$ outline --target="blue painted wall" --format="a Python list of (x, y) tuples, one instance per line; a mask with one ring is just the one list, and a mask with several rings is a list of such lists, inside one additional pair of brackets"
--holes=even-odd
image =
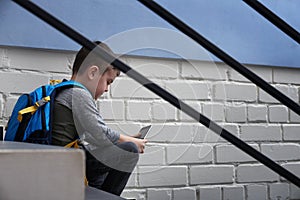
[[(295, 67), (300, 67), (300, 46), (265, 19), (240, 0), (187, 0), (156, 0), (161, 4), (187, 23), (208, 39), (242, 63)], [(126, 53), (164, 57), (182, 57), (181, 53), (186, 52), (183, 57), (207, 60), (211, 57), (201, 55), (203, 49), (178, 32), (171, 26), (138, 2), (131, 0), (65, 0), (61, 1), (55, 0), (32, 0), (37, 4), (92, 40), (110, 40), (114, 38), (120, 39), (111, 42), (120, 41), (121, 36), (126, 36), (121, 45), (129, 46), (139, 40), (142, 50), (128, 48)], [(0, 45), (69, 50), (76, 50), (80, 47), (74, 42), (20, 7), (8, 0), (0, 0)], [(300, 0), (260, 0), (267, 6), (300, 32), (300, 22), (299, 18)], [(155, 27), (168, 29), (158, 29), (154, 34), (145, 27)], [(180, 41), (173, 39), (181, 36)], [(175, 37), (168, 37), (169, 32)], [(117, 47), (113, 49), (121, 52)], [(175, 49), (180, 49), (179, 54)], [(155, 50), (158, 46), (161, 50)], [(140, 32), (143, 27), (145, 31)]]

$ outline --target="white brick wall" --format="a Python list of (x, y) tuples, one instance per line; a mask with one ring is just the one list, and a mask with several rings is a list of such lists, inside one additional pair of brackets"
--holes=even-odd
[(172, 198), (172, 191), (168, 189), (149, 189), (147, 192), (147, 199), (150, 200), (155, 200), (159, 199), (164, 200), (171, 200)]
[(229, 187), (224, 187), (223, 190), (223, 199), (226, 200), (236, 200), (245, 199), (244, 191), (244, 187), (242, 186), (233, 186)]
[(270, 190), (270, 199), (288, 199), (289, 197), (289, 185), (286, 183), (275, 183), (277, 184), (272, 184), (269, 186)]
[[(49, 76), (45, 74), (30, 73), (30, 72), (26, 73), (14, 72), (1, 72), (0, 77), (0, 91), (6, 93), (17, 93), (30, 92), (39, 86), (45, 84), (49, 83)], [(19, 86), (22, 85), (22, 87)]]
[[(216, 163), (227, 163), (244, 162), (251, 162), (255, 161), (255, 159), (251, 157), (236, 147), (232, 145), (219, 145), (215, 147), (216, 149)], [(259, 148), (257, 144), (253, 144), (251, 145), (254, 149), (259, 150)]]
[[(110, 127), (122, 133), (132, 135), (137, 133), (140, 127), (150, 124), (154, 125), (148, 136), (149, 142), (144, 153), (140, 158), (137, 168), (132, 175), (122, 196), (142, 200), (164, 199), (169, 200), (185, 199), (190, 200), (215, 200), (236, 199), (240, 200), (273, 199), (300, 199), (300, 189), (290, 183), (205, 127), (201, 125), (157, 96), (123, 74), (112, 84), (110, 92), (97, 102), (101, 113)], [(300, 133), (300, 117), (226, 65), (222, 63), (213, 63), (198, 61), (188, 62), (184, 60), (151, 58), (127, 56), (123, 60), (156, 83), (177, 95), (194, 108), (214, 120), (224, 128), (243, 140), (259, 151), (265, 154), (300, 177)], [(33, 49), (9, 48), (1, 47), (0, 52), (0, 119), (0, 125), (5, 125), (17, 98), (21, 93), (28, 92), (39, 86), (47, 83), (52, 78), (70, 78), (70, 69), (75, 53), (37, 50)], [(294, 100), (299, 104), (300, 70), (267, 66), (247, 66), (268, 82)]]
[(217, 100), (237, 101), (240, 101), (253, 102), (257, 100), (257, 89), (255, 85), (253, 84), (236, 83), (226, 82), (220, 82), (215, 84), (214, 85), (214, 99)]
[(190, 171), (190, 180), (192, 185), (205, 184), (214, 184), (219, 183), (217, 184), (226, 183), (233, 183), (234, 173), (234, 167), (229, 165), (215, 165), (217, 166), (211, 165), (207, 165), (205, 166), (191, 166)]
[(146, 167), (142, 166), (138, 168), (139, 174), (139, 185), (142, 187), (147, 187), (168, 186), (186, 186), (187, 184), (187, 170), (188, 172), (187, 166), (164, 166), (160, 167), (156, 166), (148, 166)]
[(272, 122), (287, 122), (288, 120), (288, 111), (287, 107), (279, 105), (275, 105), (273, 106), (269, 106), (269, 121)]
[(253, 104), (249, 104), (247, 108), (248, 108), (248, 112), (247, 114), (249, 123), (250, 122), (266, 122), (268, 118), (268, 109), (266, 105)]
[(232, 104), (234, 105), (230, 105), (226, 106), (226, 121), (229, 122), (236, 122), (245, 123), (247, 121), (247, 117), (246, 104), (236, 104), (238, 105)]
[(241, 139), (245, 140), (246, 141), (280, 141), (282, 140), (281, 127), (278, 125), (264, 125), (266, 124), (260, 125), (241, 125)]
[(182, 189), (174, 189), (174, 195), (173, 200), (184, 200), (182, 199), (196, 200), (196, 190), (192, 188), (184, 188)]
[(254, 164), (242, 164), (237, 167), (237, 182), (241, 183), (258, 182), (263, 182), (267, 181), (268, 182), (272, 182), (278, 180), (278, 175), (274, 172), (272, 171), (268, 168), (263, 165)]
[(206, 200), (204, 199), (210, 200), (208, 199), (221, 200), (222, 198), (222, 191), (220, 187), (200, 187), (199, 192), (199, 198), (200, 196), (199, 200), (200, 199)]
[(255, 185), (251, 184), (251, 185), (246, 186), (247, 192), (248, 200), (258, 200), (258, 199), (262, 200), (266, 200), (267, 198), (267, 186), (265, 185)]

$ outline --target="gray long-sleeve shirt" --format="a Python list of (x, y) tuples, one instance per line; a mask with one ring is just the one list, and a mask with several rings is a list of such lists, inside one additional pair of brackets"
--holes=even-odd
[(91, 144), (99, 146), (110, 145), (111, 143), (116, 144), (119, 139), (120, 134), (106, 126), (106, 125), (97, 108), (94, 100), (91, 94), (86, 89), (80, 88), (74, 87), (76, 88), (65, 89), (59, 93), (55, 100), (54, 106), (53, 121), (52, 140), (52, 144), (57, 145), (63, 146), (73, 141), (79, 137), (84, 140)]

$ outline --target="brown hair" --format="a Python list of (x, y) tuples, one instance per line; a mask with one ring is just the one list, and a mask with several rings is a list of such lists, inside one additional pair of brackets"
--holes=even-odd
[[(93, 52), (84, 47), (82, 47), (77, 54), (73, 65), (72, 71), (72, 75), (79, 74), (83, 72), (89, 67), (94, 65), (97, 66), (102, 69), (101, 71), (105, 72), (110, 65), (110, 63), (105, 62), (102, 58), (90, 52)], [(99, 41), (95, 41), (94, 43), (101, 47), (109, 53), (116, 57), (112, 50), (104, 43)], [(119, 70), (113, 67), (112, 68), (118, 71), (118, 75), (120, 74)]]

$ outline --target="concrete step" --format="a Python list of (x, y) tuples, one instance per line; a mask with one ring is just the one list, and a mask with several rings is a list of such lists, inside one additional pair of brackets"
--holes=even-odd
[(0, 141), (0, 200), (71, 200), (123, 200), (123, 198), (108, 193), (91, 187), (85, 187), (84, 184), (85, 168), (84, 155), (83, 151), (76, 149), (68, 149), (60, 147), (14, 142)]
[(71, 200), (85, 200), (85, 192), (84, 179), (85, 173), (84, 152), (78, 149), (68, 149), (46, 145), (42, 145), (23, 143), (0, 141), (0, 199), (11, 200)]
[(109, 193), (103, 191), (90, 187), (86, 187), (85, 192), (85, 200), (101, 200), (99, 199), (104, 200), (123, 200), (125, 199), (118, 196), (114, 195), (113, 195)]

